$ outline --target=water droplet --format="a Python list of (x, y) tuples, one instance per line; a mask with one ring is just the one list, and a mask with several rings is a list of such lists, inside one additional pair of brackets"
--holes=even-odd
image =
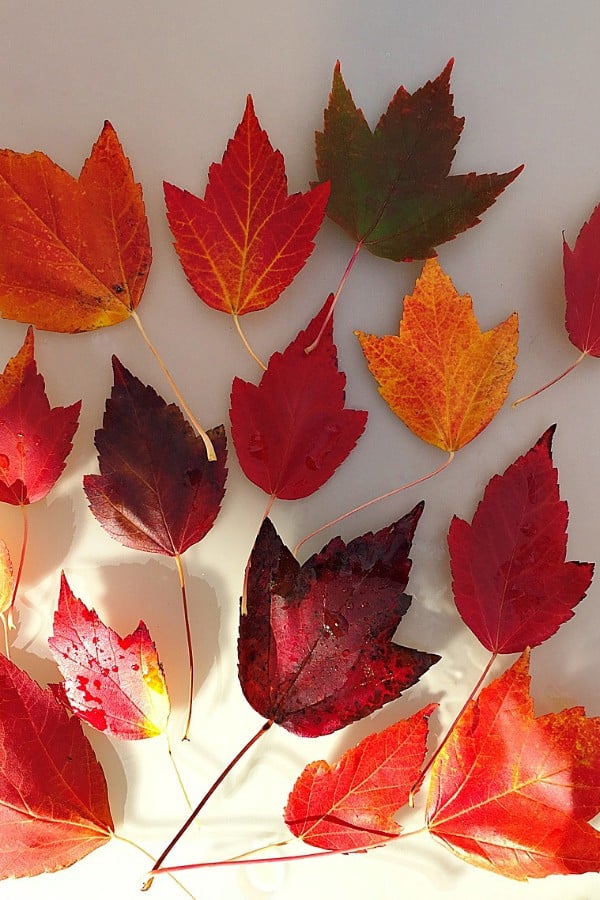
[(140, 667), (139, 666), (138, 664), (133, 664), (132, 663), (131, 668), (134, 671), (138, 671)]
[(340, 612), (332, 613), (326, 610), (324, 613), (324, 629), (334, 636), (338, 637), (347, 633), (349, 625), (347, 620)]
[[(93, 684), (96, 689), (100, 689), (101, 687), (101, 683), (100, 679), (95, 679), (93, 683)], [(104, 673), (104, 669), (102, 673), (103, 675)]]
[(119, 667), (117, 665), (113, 665), (111, 668), (112, 673), (113, 672), (117, 672), (119, 671)]

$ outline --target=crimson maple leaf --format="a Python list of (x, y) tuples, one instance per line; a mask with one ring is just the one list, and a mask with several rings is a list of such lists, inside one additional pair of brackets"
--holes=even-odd
[(470, 524), (454, 516), (448, 535), (455, 602), (461, 617), (485, 647), (495, 653), (512, 653), (542, 643), (573, 615), (572, 609), (584, 597), (592, 578), (594, 566), (590, 563), (566, 562), (568, 507), (566, 501), (559, 499), (558, 472), (552, 465), (551, 445), (555, 427), (544, 433), (530, 451), (520, 457), (501, 475), (493, 476)]
[(153, 643), (146, 626), (142, 621), (132, 633), (122, 638), (102, 622), (94, 610), (89, 610), (72, 592), (63, 573), (57, 611), (54, 616), (53, 633), (49, 640), (49, 645), (65, 681), (54, 687), (60, 700), (64, 702), (73, 713), (99, 730), (107, 732), (119, 738), (132, 740), (157, 736), (166, 730), (170, 706), (164, 675)]
[(301, 566), (281, 540), (269, 519), (264, 520), (251, 554), (248, 573), (247, 614), (241, 616), (238, 646), (240, 684), (247, 699), (258, 713), (297, 734), (311, 737), (327, 734), (365, 716), (394, 699), (421, 677), (441, 657), (401, 646), (392, 640), (396, 629), (412, 600), (404, 593), (411, 565), (408, 557), (414, 532), (423, 508), (422, 502), (403, 518), (377, 532), (359, 536), (346, 545), (338, 536)]
[(23, 346), (15, 357), (9, 360), (0, 378), (0, 500), (14, 505), (26, 505), (44, 498), (62, 473), (77, 429), (81, 400), (68, 407), (51, 408), (45, 390), (44, 378), (38, 373), (34, 355), (34, 342), (33, 329), (29, 326)]
[(24, 877), (57, 870), (70, 865), (104, 844), (111, 838), (114, 827), (109, 805), (105, 777), (77, 718), (69, 716), (50, 689), (44, 690), (6, 657), (0, 656), (0, 878)]
[(273, 353), (258, 386), (235, 377), (231, 393), (231, 412), (232, 436), (241, 466), (246, 476), (268, 494), (281, 499), (298, 499), (312, 494), (326, 482), (351, 451), (364, 429), (368, 413), (345, 408), (345, 375), (338, 370), (336, 349), (333, 339), (333, 319), (329, 318), (319, 344), (309, 355), (304, 352), (326, 320), (332, 301), (330, 296), (323, 308), (305, 329), (301, 331), (282, 353)]
[(519, 881), (559, 874), (600, 871), (600, 834), (588, 822), (600, 812), (600, 718), (586, 718), (584, 709), (577, 707), (535, 718), (529, 688), (529, 654), (527, 650), (509, 670), (481, 691), (478, 699), (470, 702), (433, 764), (427, 806), (428, 830), (466, 861)]
[(275, 302), (303, 266), (314, 247), (313, 240), (322, 222), (329, 193), (329, 185), (320, 185), (303, 194), (288, 195), (283, 156), (272, 147), (255, 114), (252, 99), (249, 95), (243, 117), (220, 163), (211, 164), (204, 200), (166, 182), (164, 186), (168, 220), (175, 239), (175, 247), (189, 282), (199, 297), (208, 305), (236, 317), (268, 306)]
[(454, 116), (450, 86), (451, 60), (439, 76), (411, 94), (400, 86), (373, 132), (343, 82), (339, 61), (335, 67), (329, 104), (325, 111), (323, 132), (316, 132), (317, 170), (319, 180), (330, 180), (331, 190), (327, 215), (350, 234), (353, 239), (376, 255), (395, 260), (423, 259), (435, 255), (435, 247), (478, 223), (479, 217), (522, 170), (522, 166), (504, 174), (482, 174), (448, 175), (465, 120)]
[(345, 753), (332, 768), (323, 760), (311, 763), (305, 768), (295, 783), (284, 812), (285, 822), (294, 835), (310, 845), (333, 851), (352, 851), (377, 846), (399, 835), (402, 829), (392, 816), (408, 802), (410, 791), (420, 771), (426, 751), (427, 721), (436, 706), (432, 703), (408, 719), (397, 722), (380, 732), (369, 735)]
[(577, 359), (561, 373), (536, 390), (518, 399), (512, 404), (515, 406), (539, 394), (566, 376), (589, 356), (600, 357), (600, 264), (598, 252), (600, 247), (600, 203), (593, 210), (591, 218), (582, 226), (572, 250), (563, 235), (563, 259), (566, 306), (565, 325), (571, 343), (581, 351)]

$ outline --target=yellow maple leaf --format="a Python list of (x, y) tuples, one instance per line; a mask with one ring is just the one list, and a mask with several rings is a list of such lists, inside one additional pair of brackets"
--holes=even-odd
[(458, 293), (436, 259), (427, 259), (412, 295), (405, 297), (403, 315), (398, 335), (375, 336), (356, 331), (371, 372), (379, 384), (379, 392), (399, 418), (421, 439), (451, 453), (461, 448), (479, 434), (495, 416), (506, 398), (509, 384), (516, 370), (515, 358), (518, 346), (518, 316), (516, 312), (493, 329), (482, 333), (473, 312), (471, 296)]

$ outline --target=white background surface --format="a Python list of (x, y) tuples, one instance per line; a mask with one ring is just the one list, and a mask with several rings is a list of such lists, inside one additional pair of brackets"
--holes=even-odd
[[(287, 2), (161, 2), (4, 0), (0, 10), (0, 145), (23, 151), (41, 149), (76, 175), (107, 117), (115, 126), (144, 188), (155, 258), (139, 315), (205, 426), (226, 422), (232, 376), (257, 380), (260, 372), (240, 346), (230, 319), (203, 306), (188, 286), (175, 255), (163, 210), (162, 179), (203, 195), (209, 163), (220, 158), (251, 92), (260, 121), (285, 157), (291, 191), (305, 190), (313, 174), (313, 132), (320, 127), (336, 58), (346, 81), (373, 126), (401, 82), (411, 91), (439, 73), (451, 55), (456, 59), (452, 80), (457, 115), (467, 116), (453, 171), (505, 171), (525, 161), (525, 171), (475, 228), (440, 249), (440, 260), (460, 292), (471, 292), (481, 327), (490, 328), (517, 308), (521, 318), (519, 369), (510, 392), (513, 399), (557, 374), (578, 355), (565, 335), (560, 232), (571, 242), (600, 198), (600, 6), (595, 2), (437, 2), (321, 0)], [(463, 450), (443, 476), (345, 522), (339, 532), (346, 538), (389, 523), (424, 497), (428, 506), (417, 532), (409, 590), (415, 599), (397, 637), (402, 643), (442, 654), (443, 660), (397, 703), (332, 737), (308, 741), (274, 729), (208, 806), (201, 824), (173, 855), (173, 862), (227, 857), (287, 835), (280, 811), (304, 763), (322, 757), (332, 760), (363, 736), (437, 699), (443, 706), (431, 725), (434, 738), (442, 734), (488, 657), (459, 621), (451, 597), (445, 536), (452, 513), (470, 519), (487, 481), (530, 447), (551, 422), (559, 423), (553, 450), (571, 512), (569, 559), (598, 560), (600, 362), (589, 360), (563, 383), (515, 412), (507, 404), (487, 430)], [(97, 469), (92, 439), (111, 388), (111, 353), (169, 400), (169, 390), (131, 321), (90, 335), (36, 334), (36, 356), (53, 406), (84, 398), (81, 423), (67, 471), (46, 502), (31, 507), (31, 543), (24, 576), (15, 660), (43, 682), (57, 677), (46, 646), (63, 566), (75, 592), (123, 634), (144, 617), (159, 648), (176, 708), (172, 733), (181, 732), (186, 684), (178, 579), (172, 562), (127, 550), (106, 536), (87, 509), (80, 477)], [(190, 745), (176, 745), (176, 756), (192, 796), (196, 799), (261, 722), (241, 696), (236, 671), (237, 604), (244, 565), (267, 499), (243, 478), (230, 447), (228, 493), (213, 532), (185, 555), (200, 676)], [(335, 332), (350, 405), (370, 410), (369, 425), (355, 452), (320, 493), (304, 501), (276, 505), (272, 518), (289, 545), (333, 515), (438, 466), (443, 455), (412, 436), (380, 400), (352, 332), (356, 328), (381, 334), (396, 332), (403, 294), (410, 292), (421, 266), (390, 263), (362, 254), (337, 311)], [(188, 874), (183, 880), (202, 900), (284, 898), (454, 898), (590, 900), (600, 894), (599, 875), (516, 884), (468, 866), (426, 836), (360, 856)], [(187, 814), (161, 740), (127, 744), (89, 733), (106, 773), (117, 830), (158, 853)], [(533, 689), (539, 713), (583, 703), (590, 714), (600, 714), (597, 660), (600, 588), (597, 580), (571, 622), (532, 655)], [(244, 319), (250, 341), (264, 358), (289, 343), (334, 289), (353, 248), (339, 228), (326, 222), (308, 266), (276, 306)], [(65, 872), (1, 885), (3, 899), (135, 897), (147, 866), (143, 856), (114, 840)], [(18, 351), (26, 326), (4, 321), (0, 325), (0, 364)], [(16, 556), (20, 538), (20, 511), (2, 506), (0, 530)], [(155, 899), (185, 896), (164, 877), (151, 890)], [(327, 534), (304, 549), (312, 553), (333, 534)]]

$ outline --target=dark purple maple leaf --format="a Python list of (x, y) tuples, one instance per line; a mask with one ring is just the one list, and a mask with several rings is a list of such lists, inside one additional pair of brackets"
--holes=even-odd
[(375, 711), (411, 686), (441, 657), (398, 645), (392, 640), (397, 627), (412, 600), (404, 591), (412, 564), (408, 556), (417, 523), (424, 507), (422, 502), (400, 520), (374, 533), (366, 533), (347, 544), (337, 536), (301, 566), (278, 536), (270, 520), (264, 521), (251, 554), (248, 577), (247, 614), (241, 616), (238, 647), (240, 684), (247, 699), (256, 711), (296, 734), (312, 737), (330, 733)]

